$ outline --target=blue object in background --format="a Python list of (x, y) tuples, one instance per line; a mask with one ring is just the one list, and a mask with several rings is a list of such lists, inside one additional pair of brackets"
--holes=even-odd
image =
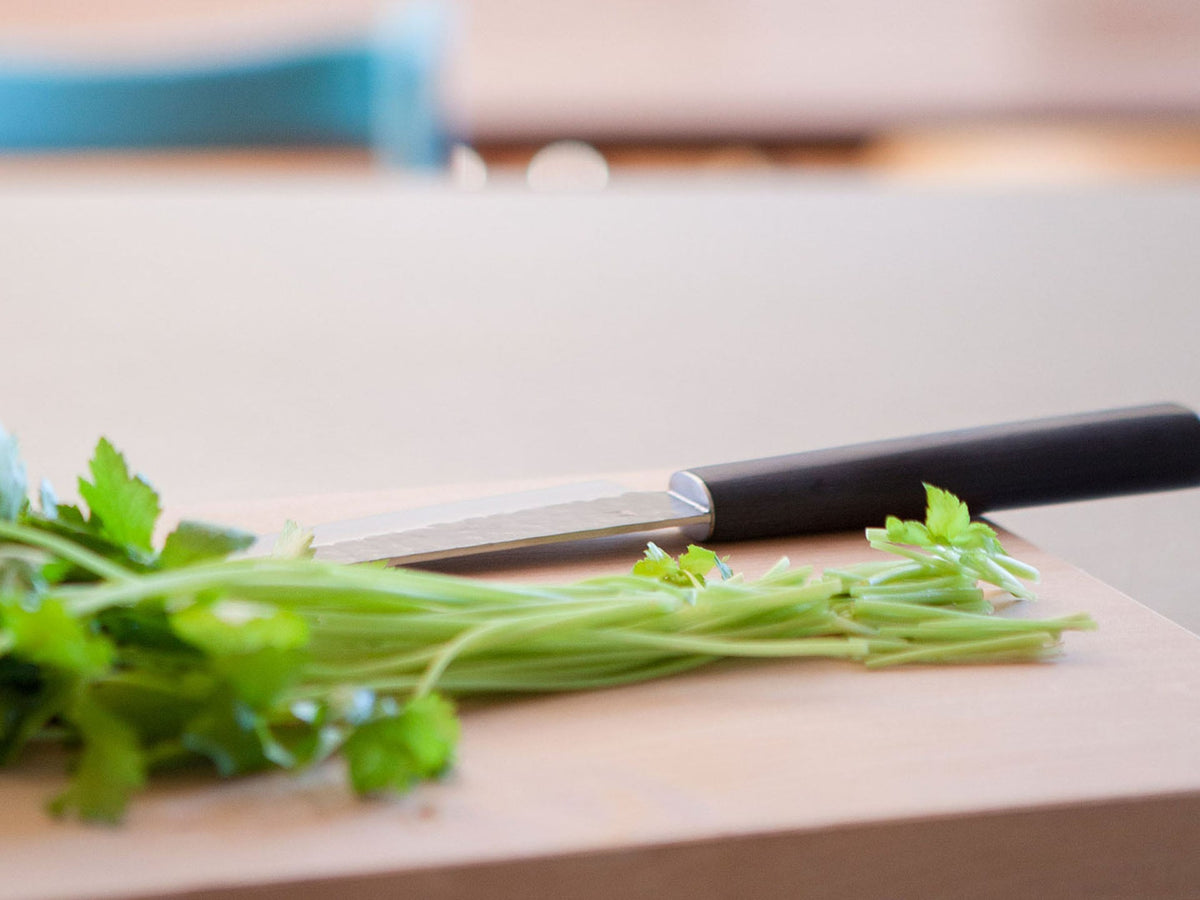
[(446, 32), (446, 11), (436, 4), (421, 4), (393, 9), (361, 44), (165, 69), (25, 66), (0, 63), (0, 152), (64, 149), (337, 145), (368, 146), (387, 164), (417, 168), (437, 168), (445, 164), (448, 142), (438, 90)]

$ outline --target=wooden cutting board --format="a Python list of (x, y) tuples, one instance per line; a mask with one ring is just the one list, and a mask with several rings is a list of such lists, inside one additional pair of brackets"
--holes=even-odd
[[(16, 898), (140, 896), (602, 898), (830, 897), (835, 898), (1196, 897), (1200, 891), (1200, 639), (1116, 591), (1013, 537), (1009, 549), (1042, 569), (1041, 600), (1013, 614), (1092, 613), (1100, 630), (1067, 636), (1065, 656), (1050, 664), (865, 670), (851, 663), (809, 661), (724, 664), (661, 682), (583, 694), (540, 697), (465, 707), (459, 762), (449, 779), (394, 800), (362, 802), (350, 798), (338, 762), (299, 776), (269, 775), (222, 783), (191, 776), (163, 782), (137, 801), (123, 827), (101, 828), (51, 821), (41, 803), (61, 785), (61, 759), (30, 759), (0, 775), (0, 896)], [(459, 564), (458, 571), (507, 579), (571, 580), (588, 573), (625, 570), (637, 555), (640, 541), (614, 541), (582, 550), (548, 550)], [(286, 515), (313, 522), (473, 492), (464, 489), (324, 498), (203, 512), (265, 531)], [(860, 535), (756, 542), (726, 548), (736, 569), (756, 576), (780, 557), (827, 566), (874, 557)]]

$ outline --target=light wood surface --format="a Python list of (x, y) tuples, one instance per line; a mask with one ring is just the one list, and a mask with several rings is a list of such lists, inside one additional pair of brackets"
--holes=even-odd
[[(837, 662), (729, 664), (639, 687), (467, 706), (459, 764), (447, 780), (393, 801), (362, 803), (349, 798), (336, 762), (301, 777), (266, 776), (219, 784), (183, 778), (151, 790), (119, 829), (99, 829), (48, 821), (39, 805), (56, 784), (58, 760), (28, 762), (0, 779), (0, 895), (7, 898), (171, 896), (332, 897), (833, 897), (838, 898), (1189, 897), (1200, 878), (1200, 639), (1087, 575), (1013, 538), (1009, 547), (1044, 571), (1040, 602), (1014, 614), (1091, 612), (1100, 630), (1067, 636), (1065, 657), (1050, 664), (867, 670)], [(312, 522), (473, 492), (465, 488), (338, 496), (198, 510), (269, 530), (286, 514)], [(623, 570), (638, 553), (632, 541), (564, 553), (549, 551), (463, 565), (461, 571), (503, 578), (563, 580), (594, 572)], [(726, 547), (737, 569), (757, 575), (781, 555), (825, 565), (871, 557), (860, 535), (776, 541)]]

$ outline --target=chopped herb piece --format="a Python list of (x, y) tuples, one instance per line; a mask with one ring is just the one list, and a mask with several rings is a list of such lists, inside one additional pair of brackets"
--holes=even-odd
[(217, 560), (247, 548), (254, 542), (255, 536), (247, 532), (201, 522), (183, 521), (166, 537), (159, 561), (162, 568), (177, 568), (206, 560)]

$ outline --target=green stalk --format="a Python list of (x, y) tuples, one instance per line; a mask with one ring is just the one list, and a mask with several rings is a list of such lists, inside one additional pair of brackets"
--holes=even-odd
[(860, 597), (853, 600), (849, 605), (856, 619), (874, 623), (913, 622), (963, 617), (973, 621), (985, 620), (991, 617), (984, 614), (957, 609), (950, 606), (930, 604), (914, 604), (888, 599), (877, 599), (873, 597)]
[(869, 654), (868, 642), (859, 638), (804, 638), (794, 639), (727, 640), (676, 635), (608, 631), (603, 634), (603, 639), (632, 646), (641, 646), (728, 657), (762, 657), (766, 658), (820, 656), (844, 658), (863, 658)]
[(1054, 635), (1045, 631), (1026, 634), (951, 643), (939, 643), (881, 655), (867, 659), (864, 664), (869, 668), (878, 668), (895, 665), (922, 662), (974, 662), (994, 661), (1001, 658), (1024, 659), (1040, 659), (1047, 650), (1053, 649), (1057, 643)]
[(910, 590), (894, 590), (883, 593), (877, 593), (872, 589), (866, 589), (858, 593), (852, 593), (853, 597), (868, 599), (885, 599), (917, 605), (941, 605), (976, 604), (983, 599), (983, 591), (976, 587), (958, 587), (928, 588), (919, 586)]
[[(707, 656), (683, 656), (637, 666), (626, 666), (611, 674), (569, 675), (564, 679), (547, 672), (530, 678), (528, 673), (514, 668), (512, 675), (492, 673), (473, 675), (468, 667), (460, 671), (455, 667), (446, 672), (437, 682), (438, 691), (453, 695), (466, 695), (508, 693), (540, 693), (587, 690), (617, 686), (662, 678), (694, 669), (715, 661), (719, 657)], [(414, 675), (365, 679), (359, 686), (385, 694), (411, 695), (422, 678)], [(327, 695), (330, 686), (305, 684), (294, 691), (294, 699), (318, 699)]]
[(557, 594), (534, 587), (511, 588), (489, 582), (474, 582), (403, 569), (377, 569), (348, 567), (309, 561), (245, 559), (201, 564), (130, 578), (117, 584), (63, 588), (57, 594), (74, 615), (85, 616), (111, 607), (130, 606), (154, 597), (223, 591), (252, 600), (256, 596), (269, 597), (285, 606), (315, 599), (317, 603), (358, 597), (365, 600), (393, 600), (402, 608), (427, 608), (431, 602), (436, 607), (494, 602), (513, 603), (554, 602), (560, 599)]
[(974, 621), (934, 620), (911, 625), (886, 625), (879, 629), (880, 635), (898, 637), (914, 640), (941, 641), (964, 641), (1001, 635), (1048, 632), (1057, 638), (1064, 630), (1092, 630), (1096, 627), (1094, 621), (1087, 615), (1073, 615), (1056, 619), (1032, 620), (981, 617)]
[(503, 640), (516, 645), (548, 630), (606, 624), (644, 617), (646, 604), (617, 599), (598, 607), (595, 602), (582, 608), (546, 611), (487, 620), (462, 631), (445, 643), (431, 646), (409, 653), (353, 663), (343, 662), (311, 665), (314, 674), (334, 673), (346, 680), (376, 676), (420, 666), (437, 667), (440, 672), (457, 655), (469, 647), (476, 652)]
[(42, 530), (21, 525), (15, 522), (0, 521), (0, 536), (15, 542), (44, 549), (63, 559), (100, 577), (114, 581), (126, 581), (138, 578), (136, 574), (116, 564), (99, 554), (76, 542)]

